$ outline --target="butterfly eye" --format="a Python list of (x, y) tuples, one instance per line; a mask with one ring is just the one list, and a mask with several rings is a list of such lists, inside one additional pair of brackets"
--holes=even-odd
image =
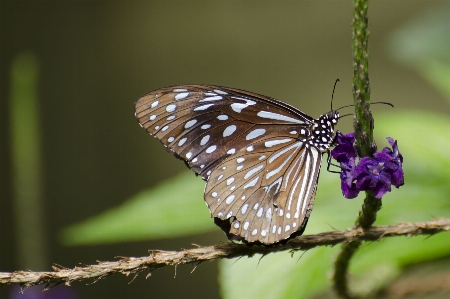
[(302, 233), (311, 212), (323, 153), (328, 151), (333, 141), (333, 126), (339, 121), (339, 114), (335, 111), (331, 111), (318, 119), (314, 119), (286, 103), (258, 94), (231, 88), (205, 85), (183, 85), (155, 90), (141, 97), (135, 104), (135, 114), (141, 126), (166, 146), (178, 157), (184, 160), (190, 169), (207, 181), (204, 198), (217, 225), (233, 240), (241, 240), (248, 243), (272, 244), (283, 241)]

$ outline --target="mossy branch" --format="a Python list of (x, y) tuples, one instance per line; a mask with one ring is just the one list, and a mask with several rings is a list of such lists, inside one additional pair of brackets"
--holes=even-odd
[(143, 272), (147, 273), (147, 278), (154, 270), (168, 266), (176, 266), (186, 264), (192, 264), (196, 266), (204, 262), (223, 258), (250, 257), (256, 254), (267, 254), (289, 250), (294, 251), (304, 251), (321, 246), (332, 246), (342, 243), (351, 246), (354, 242), (371, 241), (378, 241), (385, 237), (404, 236), (431, 235), (445, 231), (450, 232), (450, 219), (440, 219), (421, 223), (404, 223), (393, 226), (384, 226), (374, 227), (364, 230), (359, 228), (350, 230), (326, 232), (314, 235), (304, 235), (291, 240), (287, 244), (268, 247), (243, 245), (230, 243), (222, 245), (195, 248), (178, 251), (171, 251), (151, 250), (149, 256), (141, 257), (120, 257), (118, 261), (106, 262), (100, 262), (96, 264), (72, 268), (66, 268), (58, 265), (53, 267), (54, 271), (50, 272), (17, 271), (10, 273), (0, 273), (0, 285), (17, 284), (24, 288), (36, 285), (46, 285), (47, 288), (58, 284), (70, 285), (74, 281), (92, 280), (95, 282), (115, 273), (120, 273), (127, 276), (132, 275), (136, 276)]

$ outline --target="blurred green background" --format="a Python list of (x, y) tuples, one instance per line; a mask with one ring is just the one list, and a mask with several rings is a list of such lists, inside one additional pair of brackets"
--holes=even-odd
[[(341, 78), (335, 96), (335, 107), (352, 103), (351, 1), (0, 1), (0, 272), (22, 269), (51, 270), (52, 262), (68, 267), (111, 259), (115, 256), (144, 256), (148, 249), (178, 250), (195, 244), (208, 245), (226, 242), (225, 236), (213, 223), (203, 202), (203, 181), (187, 171), (183, 163), (167, 153), (162, 145), (142, 131), (134, 117), (133, 104), (143, 93), (160, 87), (193, 83), (222, 85), (253, 91), (288, 102), (315, 118), (328, 111), (334, 79)], [(395, 105), (395, 110), (383, 105), (373, 106), (376, 139), (380, 149), (386, 145), (385, 136), (395, 137), (405, 158), (405, 186), (385, 196), (377, 224), (394, 224), (400, 221), (427, 221), (437, 217), (450, 217), (449, 191), (450, 171), (450, 34), (448, 1), (372, 1), (369, 6), (370, 50), (370, 76), (373, 101), (388, 101)], [(158, 270), (146, 281), (142, 275), (129, 285), (130, 278), (116, 275), (89, 286), (76, 282), (72, 288), (78, 298), (253, 298), (303, 298), (327, 291), (330, 266), (337, 248), (323, 248), (307, 253), (297, 262), (300, 255), (279, 254), (263, 259), (257, 268), (258, 259), (204, 263), (192, 275), (190, 266), (178, 267), (175, 280), (173, 268)], [(450, 236), (442, 234), (429, 239), (422, 238), (389, 240), (369, 246), (357, 256), (352, 272), (384, 277), (355, 284), (363, 291), (397, 277), (407, 265), (450, 256)], [(342, 198), (337, 177), (322, 170), (314, 209), (306, 234), (351, 227), (362, 202), (362, 196), (350, 201)], [(351, 131), (352, 118), (344, 118), (337, 127), (344, 132)], [(10, 298), (11, 288), (0, 288), (0, 298)]]

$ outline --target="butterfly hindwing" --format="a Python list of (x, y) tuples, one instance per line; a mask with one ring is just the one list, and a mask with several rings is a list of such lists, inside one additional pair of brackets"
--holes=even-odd
[[(256, 241), (266, 244), (272, 244), (287, 238), (296, 231), (303, 228), (303, 223), (307, 220), (312, 207), (321, 160), (321, 154), (314, 148), (309, 147), (303, 143), (291, 138), (264, 139), (253, 144), (254, 150), (249, 152), (245, 148), (223, 162), (213, 171), (205, 189), (205, 199), (213, 216), (225, 221), (231, 218), (232, 222), (229, 234), (236, 235), (250, 243)], [(266, 145), (271, 145), (270, 152)]]

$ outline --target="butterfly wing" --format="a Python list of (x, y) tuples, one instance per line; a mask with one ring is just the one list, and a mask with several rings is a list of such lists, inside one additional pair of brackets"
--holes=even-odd
[(291, 106), (277, 100), (257, 94), (235, 89), (216, 86), (202, 85), (182, 85), (155, 90), (141, 97), (135, 104), (135, 114), (141, 126), (149, 133), (158, 139), (177, 157), (183, 159), (192, 170), (206, 179), (216, 167), (225, 159), (234, 154), (252, 141), (282, 132), (290, 133), (291, 137), (303, 138), (306, 132), (299, 130), (299, 126), (307, 126), (314, 120)]
[(288, 136), (259, 140), (252, 144), (253, 150), (241, 149), (237, 154), (221, 163), (212, 173), (205, 189), (205, 199), (213, 216), (219, 218), (215, 221), (227, 234), (230, 238), (243, 239), (249, 242), (260, 242), (266, 244), (272, 244), (288, 238), (297, 231), (304, 229), (313, 205), (322, 156), (318, 150)]
[(205, 190), (205, 200), (216, 222), (228, 236), (235, 236), (248, 242), (260, 242), (266, 244), (272, 244), (288, 238), (297, 231), (304, 229), (312, 207), (322, 156), (318, 149), (303, 141), (308, 138), (314, 120), (293, 107), (282, 102), (258, 94), (225, 87), (202, 85), (182, 85), (155, 90), (141, 97), (135, 104), (136, 116), (140, 124), (145, 130), (158, 139), (176, 156), (184, 160), (188, 167), (208, 181)]

